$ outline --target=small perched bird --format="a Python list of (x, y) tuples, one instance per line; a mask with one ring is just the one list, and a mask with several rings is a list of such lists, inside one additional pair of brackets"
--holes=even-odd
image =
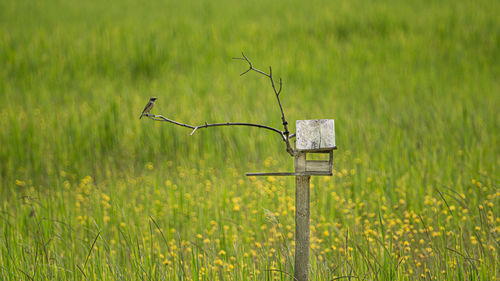
[(147, 104), (144, 109), (140, 117), (140, 120), (144, 114), (148, 114), (150, 112), (154, 105), (155, 100), (157, 99), (156, 97), (152, 97)]

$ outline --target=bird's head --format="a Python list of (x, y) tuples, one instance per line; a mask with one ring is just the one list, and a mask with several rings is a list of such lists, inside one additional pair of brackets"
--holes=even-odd
[(154, 101), (153, 102), (158, 99), (156, 98), (158, 97), (152, 97), (151, 96), (150, 101)]

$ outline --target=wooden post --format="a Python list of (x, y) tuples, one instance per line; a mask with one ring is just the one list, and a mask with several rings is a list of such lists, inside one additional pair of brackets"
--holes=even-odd
[[(299, 281), (309, 281), (310, 235), (310, 179), (311, 175), (332, 176), (333, 158), (333, 152), (336, 148), (335, 142), (334, 119), (320, 119), (318, 120), (296, 120), (296, 138), (294, 155), (295, 165), (295, 172), (278, 172), (256, 173), (247, 173), (247, 176), (296, 176), (295, 219), (295, 251), (294, 280)], [(329, 153), (328, 160), (306, 160), (307, 153)]]
[[(310, 175), (305, 176), (296, 176), (295, 220), (295, 263), (294, 278), (298, 281), (309, 281), (309, 262), (310, 240)], [(297, 152), (295, 156), (295, 173), (306, 172), (306, 153)]]

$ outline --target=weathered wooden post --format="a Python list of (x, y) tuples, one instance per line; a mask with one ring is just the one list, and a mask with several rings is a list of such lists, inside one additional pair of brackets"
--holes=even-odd
[[(322, 119), (318, 120), (296, 120), (296, 138), (294, 154), (295, 166), (295, 172), (247, 173), (247, 176), (266, 176), (270, 175), (279, 176), (296, 176), (295, 221), (295, 261), (294, 278), (299, 281), (305, 281), (309, 280), (309, 262), (310, 240), (310, 177), (313, 175), (328, 176), (332, 176), (333, 160), (333, 150), (336, 149), (334, 127), (334, 120), (330, 119)], [(328, 154), (328, 160), (307, 160), (307, 153), (319, 153)]]
[[(295, 280), (304, 281), (309, 280), (309, 261), (310, 239), (310, 175), (297, 175), (295, 181), (296, 181), (295, 204), (295, 250), (294, 273)], [(298, 151), (295, 156), (295, 173), (304, 173), (306, 170), (306, 154)]]

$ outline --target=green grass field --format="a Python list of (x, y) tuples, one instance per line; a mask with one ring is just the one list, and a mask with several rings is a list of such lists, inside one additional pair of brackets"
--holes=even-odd
[(293, 280), (295, 182), (292, 177), (245, 178), (245, 171), (293, 171), (293, 161), (279, 137), (268, 131), (253, 128), (229, 127), (205, 129), (189, 136), (191, 130), (138, 117), (151, 95), (159, 97), (153, 113), (191, 124), (232, 121), (261, 123), (281, 129), (280, 112), (268, 80), (255, 73), (239, 76), (248, 66), (232, 58), (244, 51), (258, 69), (266, 70), (272, 64), (274, 75), (283, 79), (282, 103), (293, 131), (297, 119), (335, 118), (337, 150), (334, 155), (334, 177), (313, 177), (311, 188), (311, 280), (500, 280), (500, 35), (500, 1), (196, 1), (115, 1), (3, 0), (0, 9), (0, 280)]

